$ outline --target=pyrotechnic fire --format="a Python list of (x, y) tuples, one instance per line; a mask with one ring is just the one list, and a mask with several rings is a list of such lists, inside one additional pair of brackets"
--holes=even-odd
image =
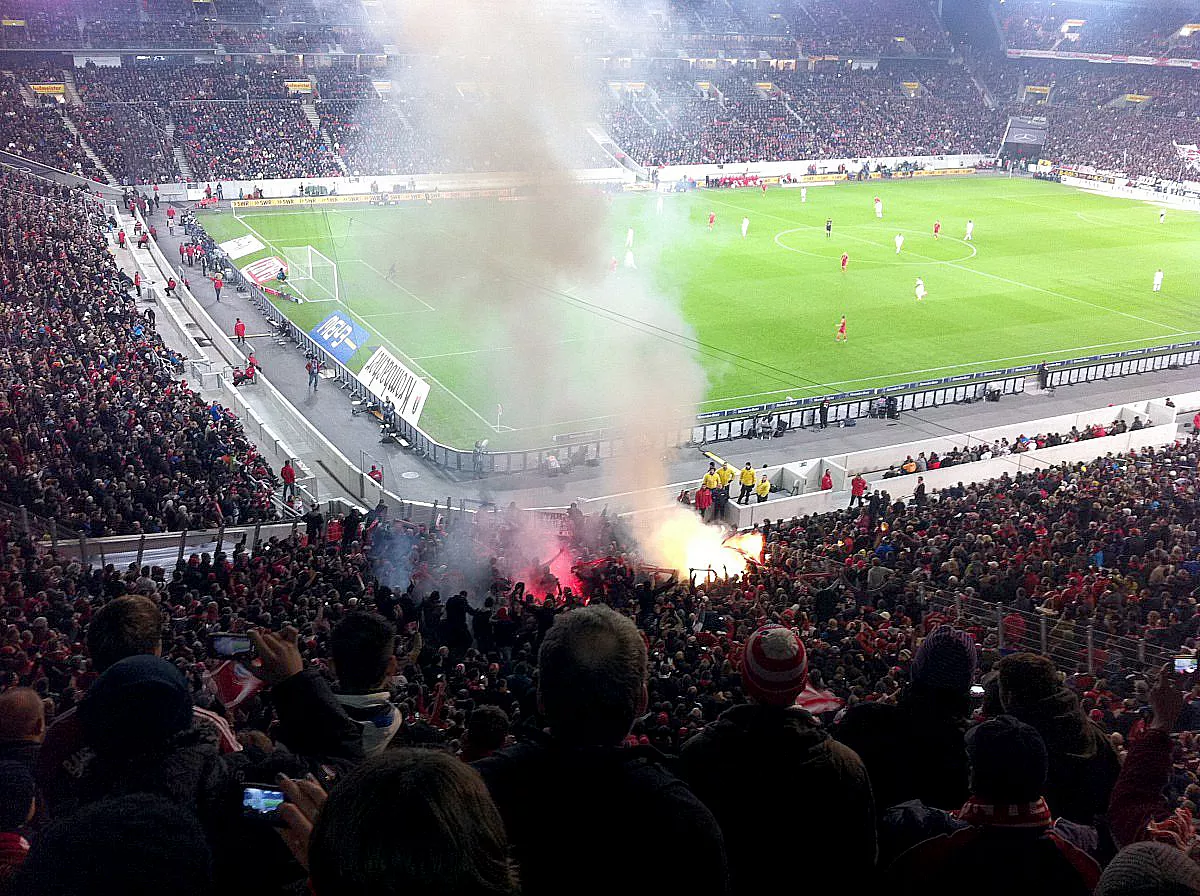
[(761, 562), (764, 543), (759, 533), (737, 534), (729, 537), (718, 527), (705, 525), (696, 515), (684, 510), (662, 519), (658, 519), (642, 539), (647, 558), (662, 566), (676, 569), (685, 578), (691, 570), (712, 570), (719, 576), (736, 575), (744, 571), (751, 562)]

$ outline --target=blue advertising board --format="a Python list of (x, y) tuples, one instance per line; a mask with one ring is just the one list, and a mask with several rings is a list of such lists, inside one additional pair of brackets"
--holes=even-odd
[(334, 311), (309, 332), (315, 341), (327, 350), (339, 361), (345, 365), (351, 358), (365, 343), (368, 338), (368, 332), (353, 321), (345, 311)]

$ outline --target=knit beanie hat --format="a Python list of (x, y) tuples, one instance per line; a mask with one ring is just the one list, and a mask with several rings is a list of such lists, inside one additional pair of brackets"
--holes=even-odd
[(757, 629), (746, 642), (741, 671), (742, 682), (747, 695), (760, 702), (774, 705), (791, 706), (807, 684), (807, 660), (805, 647), (795, 633), (781, 625), (769, 624)]
[(1181, 850), (1164, 843), (1146, 841), (1135, 843), (1123, 849), (1114, 857), (1101, 876), (1094, 896), (1194, 896), (1200, 892), (1200, 866)]
[(107, 669), (95, 682), (80, 705), (79, 712), (86, 742), (100, 753), (131, 750), (140, 752), (161, 745), (177, 733), (189, 727), (192, 717), (192, 701), (186, 679), (176, 666), (165, 660), (148, 654), (125, 658)]
[(1000, 804), (1032, 803), (1042, 797), (1048, 772), (1048, 757), (1045, 743), (1037, 730), (1011, 716), (1003, 715), (978, 725), (968, 731), (965, 740), (970, 769), (970, 788), (972, 795), (986, 802)]
[(977, 660), (977, 649), (973, 639), (968, 633), (943, 624), (924, 639), (913, 658), (910, 673), (913, 684), (933, 689), (966, 692), (974, 679)]
[(15, 761), (2, 761), (0, 765), (0, 832), (12, 832), (25, 824), (36, 792), (34, 780), (27, 766), (23, 763)]

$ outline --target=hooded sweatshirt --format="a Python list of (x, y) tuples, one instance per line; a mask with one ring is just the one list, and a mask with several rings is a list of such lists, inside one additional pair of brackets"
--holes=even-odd
[(1095, 825), (1099, 816), (1105, 813), (1121, 767), (1117, 752), (1102, 729), (1083, 715), (1076, 694), (1061, 688), (1057, 693), (1031, 703), (1005, 707), (1009, 713), (1037, 730), (1044, 740), (1048, 752), (1049, 768), (1044, 795), (1053, 815), (1086, 825)]
[(801, 866), (837, 868), (841, 881), (868, 882), (876, 860), (875, 811), (867, 771), (855, 752), (832, 738), (807, 711), (756, 703), (734, 706), (682, 746), (679, 773), (714, 814), (723, 830), (729, 862), (732, 894), (770, 893), (778, 882), (779, 866), (763, 856), (782, 857)]

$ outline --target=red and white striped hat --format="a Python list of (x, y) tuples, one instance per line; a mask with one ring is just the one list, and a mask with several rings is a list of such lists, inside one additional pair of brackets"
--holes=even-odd
[(745, 645), (741, 673), (743, 687), (747, 695), (760, 702), (785, 706), (791, 706), (797, 695), (803, 691), (807, 682), (807, 660), (805, 647), (794, 632), (782, 625), (770, 624), (757, 629), (750, 637)]

